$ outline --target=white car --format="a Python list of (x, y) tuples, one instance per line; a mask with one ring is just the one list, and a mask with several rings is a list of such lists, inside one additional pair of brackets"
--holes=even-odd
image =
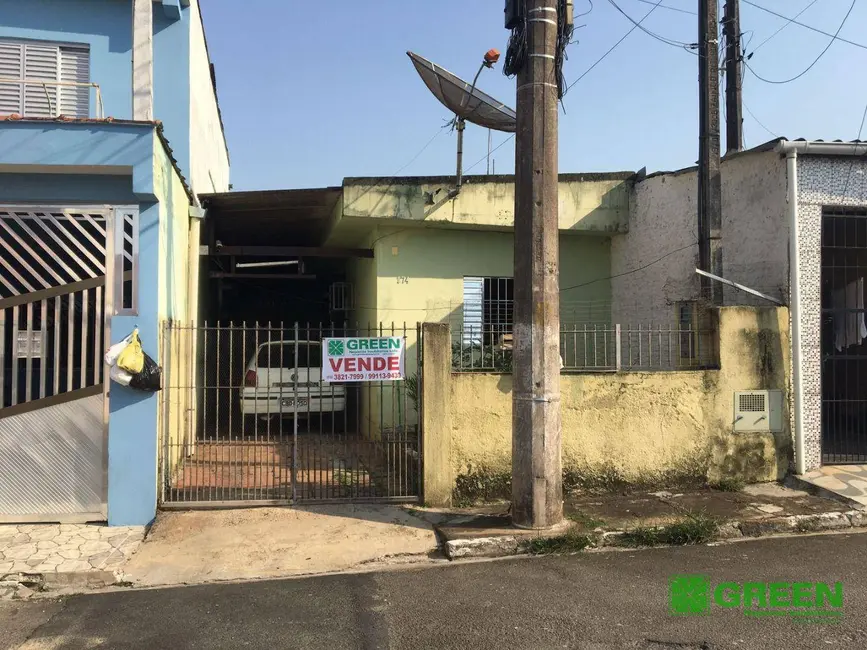
[[(259, 346), (246, 368), (243, 386), (240, 392), (240, 409), (243, 416), (278, 417), (287, 417), (337, 413), (345, 410), (345, 386), (321, 381), (321, 344), (316, 341), (293, 341), (285, 340), (266, 343)], [(297, 349), (298, 362), (294, 361)]]

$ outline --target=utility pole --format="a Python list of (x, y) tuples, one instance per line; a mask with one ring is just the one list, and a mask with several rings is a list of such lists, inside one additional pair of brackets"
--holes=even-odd
[[(701, 269), (722, 277), (721, 218), (720, 137), (719, 104), (718, 22), (717, 0), (699, 0), (699, 106), (700, 114), (699, 125), (700, 131), (698, 185), (698, 211), (699, 265)], [(722, 304), (722, 285), (701, 276), (702, 296), (716, 305)]]
[(742, 82), (739, 6), (739, 0), (726, 0), (724, 7), (723, 30), (726, 46), (726, 61), (725, 65), (726, 87), (726, 153), (743, 150)]
[(562, 469), (561, 452), (558, 173), (558, 89), (555, 68), (555, 56), (557, 45), (559, 0), (525, 0), (527, 57), (517, 73), (514, 259), (514, 357), (512, 464), (512, 520), (514, 525), (525, 528), (547, 528), (562, 522)]

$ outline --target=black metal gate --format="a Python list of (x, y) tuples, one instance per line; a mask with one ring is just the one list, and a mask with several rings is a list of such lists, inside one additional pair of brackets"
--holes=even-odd
[(821, 282), (822, 327), (821, 332), (822, 448), (823, 463), (867, 463), (867, 309), (865, 305), (865, 281), (867, 277), (867, 211), (842, 208), (827, 209), (823, 210), (822, 227)]
[[(309, 501), (415, 501), (420, 493), (420, 455), (417, 380), (418, 328), (377, 327), (359, 328), (314, 325), (206, 324), (198, 328), (168, 323), (164, 330), (165, 379), (161, 434), (161, 494), (163, 505), (232, 502), (288, 504)], [(323, 339), (345, 337), (398, 337), (404, 339), (406, 380), (376, 381), (361, 383), (323, 381), (322, 350)]]

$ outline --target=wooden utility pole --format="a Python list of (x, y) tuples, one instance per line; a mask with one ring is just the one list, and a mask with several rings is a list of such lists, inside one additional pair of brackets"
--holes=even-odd
[(725, 64), (726, 86), (726, 153), (743, 150), (742, 82), (739, 6), (739, 0), (727, 0), (724, 6), (723, 31), (726, 45), (726, 60)]
[[(700, 131), (698, 185), (698, 215), (699, 265), (701, 269), (722, 277), (721, 218), (720, 138), (719, 103), (718, 19), (717, 0), (699, 0), (699, 106), (700, 114), (699, 125)], [(722, 304), (722, 285), (701, 276), (702, 296), (717, 305)]]
[(558, 90), (555, 72), (555, 56), (558, 28), (558, 0), (526, 0), (527, 59), (517, 76), (517, 105), (514, 251), (514, 358), (512, 472), (512, 520), (514, 525), (527, 528), (545, 528), (562, 522), (562, 465), (561, 460), (558, 187)]

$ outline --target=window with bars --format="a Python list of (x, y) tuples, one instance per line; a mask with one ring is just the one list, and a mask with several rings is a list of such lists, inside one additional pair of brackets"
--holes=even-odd
[(506, 277), (465, 277), (463, 287), (463, 337), (465, 342), (474, 341), (489, 343), (498, 341), (502, 335), (512, 333), (514, 301), (514, 279)]
[(71, 45), (34, 41), (20, 41), (0, 39), (0, 114), (16, 113), (29, 117), (54, 117), (61, 115), (79, 118), (89, 117), (90, 91), (89, 86), (69, 84), (85, 84), (90, 82), (89, 46), (85, 45)]

